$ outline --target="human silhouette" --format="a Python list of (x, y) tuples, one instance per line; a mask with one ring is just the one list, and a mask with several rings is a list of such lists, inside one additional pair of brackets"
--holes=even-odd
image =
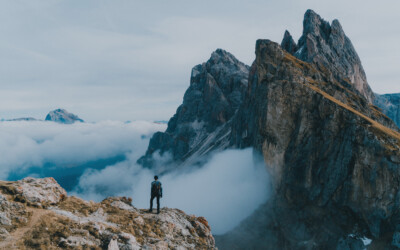
[(158, 181), (158, 176), (154, 176), (154, 180), (151, 184), (151, 192), (150, 207), (149, 212), (152, 212), (153, 206), (153, 202), (154, 198), (157, 198), (157, 214), (161, 213), (160, 212), (160, 198), (162, 198), (162, 185), (160, 181)]

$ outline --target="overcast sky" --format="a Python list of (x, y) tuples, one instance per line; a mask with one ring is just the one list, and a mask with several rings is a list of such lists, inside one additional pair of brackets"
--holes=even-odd
[(44, 119), (49, 110), (61, 107), (78, 115), (86, 121), (112, 120), (168, 120), (182, 101), (184, 92), (188, 86), (192, 67), (207, 60), (214, 49), (223, 48), (248, 65), (254, 60), (254, 46), (257, 38), (266, 38), (280, 42), (285, 29), (289, 30), (296, 40), (301, 36), (304, 11), (313, 9), (329, 22), (337, 18), (352, 41), (362, 61), (371, 87), (376, 93), (389, 93), (400, 92), (400, 28), (399, 21), (400, 1), (299, 0), (271, 1), (266, 0), (230, 1), (207, 0), (197, 1), (182, 0), (144, 1), (122, 0), (105, 1), (99, 0), (44, 0), (40, 1), (0, 0), (0, 118), (11, 118), (31, 116)]

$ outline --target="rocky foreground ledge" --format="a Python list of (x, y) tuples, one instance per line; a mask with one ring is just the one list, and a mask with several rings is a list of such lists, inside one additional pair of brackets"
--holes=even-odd
[(215, 242), (208, 224), (205, 218), (186, 214), (178, 209), (162, 208), (160, 214), (147, 213), (146, 210), (133, 207), (129, 198), (121, 197), (110, 197), (99, 203), (85, 201), (72, 196), (68, 196), (65, 190), (52, 178), (35, 179), (30, 177), (19, 181), (13, 182), (0, 181), (0, 249), (121, 249), (215, 249)]

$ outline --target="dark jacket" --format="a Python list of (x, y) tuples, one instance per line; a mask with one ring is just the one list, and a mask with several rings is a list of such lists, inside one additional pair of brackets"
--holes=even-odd
[(160, 181), (156, 180), (151, 183), (151, 195), (154, 196), (158, 196), (162, 197), (162, 186)]

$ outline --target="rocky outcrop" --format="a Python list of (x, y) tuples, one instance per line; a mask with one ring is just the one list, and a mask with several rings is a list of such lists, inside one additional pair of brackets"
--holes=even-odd
[(162, 208), (160, 214), (149, 213), (145, 210), (135, 208), (131, 204), (131, 199), (123, 197), (114, 197), (105, 199), (100, 203), (90, 202), (71, 196), (67, 196), (64, 190), (51, 178), (40, 179), (28, 178), (21, 181), (13, 182), (0, 182), (0, 249), (215, 249), (215, 243), (209, 225), (203, 217), (196, 217), (192, 215), (188, 215), (177, 209)]
[[(224, 148), (241, 148), (252, 147), (262, 155), (271, 176), (273, 190), (271, 199), (234, 230), (216, 239), (220, 249), (363, 249), (367, 246), (378, 249), (389, 249), (400, 244), (400, 134), (395, 123), (372, 104), (374, 96), (368, 85), (359, 57), (337, 19), (330, 24), (309, 9), (305, 14), (303, 34), (297, 46), (287, 31), (281, 46), (269, 40), (258, 40), (256, 44), (256, 58), (250, 69), (247, 87), (240, 106), (228, 122), (221, 126), (211, 126), (207, 133), (213, 136), (206, 140), (195, 141), (196, 148), (192, 140), (193, 134), (185, 133), (172, 129), (156, 135), (150, 143), (149, 150), (162, 148), (163, 152), (173, 151), (182, 146), (186, 151), (205, 148), (210, 152), (215, 148), (208, 146), (223, 141)], [(195, 105), (197, 113), (189, 112), (187, 116), (204, 112), (216, 99), (203, 99), (205, 104)], [(171, 121), (171, 128), (180, 127), (176, 117), (181, 117), (190, 107), (180, 109)], [(185, 162), (186, 154), (173, 154), (172, 161)], [(179, 144), (169, 138), (177, 138), (185, 143)], [(218, 127), (227, 133), (219, 133)], [(195, 121), (189, 117), (187, 121)]]
[[(191, 165), (201, 163), (204, 156), (211, 152), (225, 149), (232, 146), (231, 135), (232, 121), (244, 99), (245, 91), (247, 87), (248, 67), (240, 62), (229, 53), (219, 49), (215, 51), (207, 62), (192, 68), (191, 83), (184, 97), (183, 104), (178, 108), (176, 113), (170, 120), (166, 131), (157, 133), (151, 138), (147, 152), (137, 163), (150, 168), (159, 173), (169, 171), (172, 162), (173, 167)], [(389, 128), (397, 130), (397, 126), (373, 104), (374, 96), (367, 82), (365, 73), (360, 60), (350, 40), (345, 34), (339, 22), (334, 20), (331, 25), (310, 9), (305, 15), (303, 24), (304, 28), (302, 36), (297, 45), (287, 30), (281, 44), (282, 48), (304, 62), (314, 65), (313, 69), (323, 74), (327, 82), (336, 83), (324, 88), (327, 93), (347, 105)]]
[[(286, 52), (277, 44), (268, 40), (258, 40), (256, 46), (256, 59), (252, 66), (249, 81), (248, 94), (234, 124), (232, 138), (237, 147), (246, 147), (251, 146), (263, 154), (273, 182), (275, 193), (269, 203), (246, 221), (235, 231), (221, 238), (223, 248), (228, 246), (247, 247), (262, 243), (267, 238), (276, 239), (263, 246), (272, 249), (331, 249), (342, 244), (353, 244), (351, 238), (361, 243), (364, 238), (372, 238), (372, 244), (387, 244), (388, 234), (392, 235), (396, 230), (400, 212), (400, 187), (397, 181), (400, 177), (400, 134), (359, 111), (365, 109), (361, 107), (353, 108), (357, 103), (346, 99), (354, 93), (331, 78), (329, 73), (319, 70), (317, 65), (303, 62)], [(264, 228), (246, 239), (237, 234), (255, 223), (260, 223), (256, 228)], [(369, 115), (378, 112), (374, 110)]]
[(77, 122), (85, 122), (76, 115), (68, 112), (64, 109), (56, 109), (56, 110), (49, 112), (45, 119), (47, 121), (52, 121), (65, 124), (71, 124)]
[(166, 132), (158, 132), (151, 138), (148, 149), (145, 156), (139, 159), (139, 163), (147, 167), (158, 168), (155, 165), (154, 155), (158, 155), (168, 157), (169, 162), (173, 162), (178, 165), (184, 163), (189, 164), (197, 161), (208, 152), (226, 148), (229, 144), (230, 127), (230, 123), (241, 104), (247, 87), (248, 67), (239, 61), (231, 54), (223, 50), (219, 49), (212, 53), (211, 58), (205, 63), (195, 66), (192, 70), (191, 75), (190, 86), (185, 93), (182, 104), (178, 108), (175, 115), (169, 120)]
[(298, 49), (298, 48), (290, 33), (286, 30), (284, 34), (284, 37), (281, 43), (281, 47), (291, 54), (294, 54)]
[(400, 93), (396, 93), (398, 94), (386, 94), (382, 95), (376, 94), (375, 97), (374, 104), (380, 108), (385, 115), (386, 115), (390, 118), (396, 123), (399, 128), (400, 126)]
[(8, 192), (12, 192), (16, 200), (29, 204), (33, 206), (43, 207), (51, 205), (56, 204), (66, 197), (67, 193), (53, 178), (44, 178), (40, 179), (28, 177), (20, 181), (11, 183), (7, 187)]
[[(339, 80), (342, 79), (348, 81), (370, 104), (374, 99), (374, 94), (368, 84), (366, 76), (360, 60), (350, 40), (345, 34), (338, 20), (333, 20), (331, 25), (312, 10), (307, 10), (304, 17), (303, 26), (303, 33), (297, 44), (297, 51), (293, 53), (292, 47), (287, 51), (303, 61), (314, 63), (321, 71), (329, 72), (331, 76)], [(287, 36), (285, 31), (284, 42)], [(282, 46), (285, 50), (289, 47)]]

